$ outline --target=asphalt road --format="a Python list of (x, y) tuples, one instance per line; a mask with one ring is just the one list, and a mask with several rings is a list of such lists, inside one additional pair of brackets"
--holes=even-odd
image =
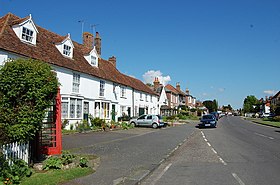
[(125, 184), (135, 184), (146, 176), (155, 169), (176, 149), (178, 145), (182, 144), (196, 130), (195, 125), (190, 123), (185, 125), (158, 129), (146, 128), (137, 128), (128, 130), (124, 130), (105, 132), (101, 132), (81, 134), (76, 134), (65, 136), (63, 136), (63, 150), (71, 150), (76, 153), (94, 154), (100, 157), (101, 161), (100, 165), (95, 173), (91, 175), (71, 181), (65, 184), (89, 185), (88, 184), (100, 185)]
[(165, 161), (155, 170), (140, 183), (144, 185), (177, 185), (185, 184), (206, 185), (212, 184), (219, 185), (280, 185), (280, 129), (254, 124), (251, 122), (242, 120), (240, 117), (224, 117), (218, 121), (218, 127), (214, 129), (196, 129), (192, 135), (179, 149), (175, 151), (173, 155)]

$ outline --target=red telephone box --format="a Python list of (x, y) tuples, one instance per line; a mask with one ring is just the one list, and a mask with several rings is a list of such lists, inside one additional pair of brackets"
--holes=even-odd
[(47, 113), (46, 118), (44, 119), (41, 131), (39, 134), (39, 144), (40, 152), (41, 154), (52, 155), (61, 154), (62, 148), (62, 144), (61, 123), (61, 102), (60, 89), (58, 89), (57, 97), (56, 98), (52, 105), (49, 109)]

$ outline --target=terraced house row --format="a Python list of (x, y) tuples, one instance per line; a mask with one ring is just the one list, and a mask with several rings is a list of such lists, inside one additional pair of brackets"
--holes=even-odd
[(55, 72), (61, 85), (60, 89), (62, 105), (62, 119), (68, 119), (72, 124), (82, 120), (90, 114), (108, 121), (115, 120), (124, 115), (133, 116), (137, 116), (145, 113), (160, 114), (159, 95), (139, 80), (121, 73), (116, 67), (116, 58), (113, 56), (106, 60), (101, 58), (101, 39), (99, 34), (94, 35), (90, 33), (83, 33), (83, 45), (72, 40), (70, 34), (62, 36), (47, 30), (35, 24), (30, 14), (24, 19), (10, 13), (0, 18), (0, 65), (4, 65), (6, 60), (18, 58), (30, 58), (40, 60), (50, 64)]

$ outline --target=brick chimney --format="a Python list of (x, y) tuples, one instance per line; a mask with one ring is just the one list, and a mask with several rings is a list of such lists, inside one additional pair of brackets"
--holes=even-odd
[(188, 88), (186, 88), (186, 94), (189, 95), (190, 95), (190, 92)]
[(113, 56), (109, 58), (108, 61), (113, 64), (113, 65), (116, 69), (116, 58), (117, 57)]
[(176, 84), (176, 89), (180, 91), (181, 90), (180, 87), (180, 83), (178, 81)]
[(98, 32), (96, 32), (96, 36), (94, 40), (95, 40), (95, 43), (94, 44), (97, 52), (101, 57), (101, 38)]
[(154, 84), (154, 90), (156, 91), (160, 85), (160, 83), (158, 79), (158, 77), (155, 77), (153, 84)]
[(92, 34), (88, 32), (84, 32), (83, 35), (83, 45), (88, 48), (91, 49), (93, 49), (94, 39), (94, 38), (93, 34)]

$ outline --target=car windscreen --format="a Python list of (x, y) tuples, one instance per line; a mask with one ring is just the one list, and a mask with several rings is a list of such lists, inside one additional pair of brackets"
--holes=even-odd
[(204, 114), (203, 119), (213, 119), (213, 115), (205, 115)]

